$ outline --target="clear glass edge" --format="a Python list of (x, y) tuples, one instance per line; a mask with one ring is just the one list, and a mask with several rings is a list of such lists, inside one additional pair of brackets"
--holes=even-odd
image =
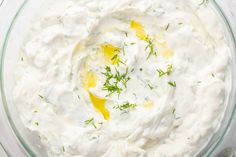
[[(211, 1), (214, 6), (216, 11), (217, 11), (218, 15), (220, 15), (221, 19), (224, 23), (227, 30), (227, 32), (229, 36), (233, 42), (234, 43), (232, 48), (233, 52), (231, 53), (236, 53), (236, 39), (232, 28), (229, 20), (224, 12), (217, 2), (217, 0), (211, 0)], [(227, 122), (224, 129), (223, 130), (222, 134), (218, 140), (212, 145), (210, 147), (208, 151), (207, 150), (205, 155), (204, 153), (204, 156), (208, 157), (218, 148), (224, 139), (226, 135), (227, 137), (227, 132), (230, 128), (235, 114), (236, 114), (236, 103), (234, 102), (235, 103), (233, 109), (233, 110), (231, 113), (230, 118)], [(234, 84), (233, 79), (235, 75), (236, 69), (235, 71), (235, 66), (236, 66), (234, 62), (232, 62), (232, 74), (231, 79), (232, 77), (231, 83), (233, 87)], [(231, 89), (232, 87), (230, 94), (229, 101), (235, 98), (235, 90), (232, 86)], [(235, 54), (232, 55), (235, 56)], [(236, 58), (231, 58), (234, 59)], [(233, 157), (233, 154), (232, 155)]]
[(13, 134), (18, 143), (20, 147), (24, 149), (24, 151), (28, 156), (33, 157), (37, 157), (36, 154), (35, 154), (24, 140), (18, 131), (10, 115), (9, 109), (8, 108), (6, 104), (7, 104), (4, 89), (4, 80), (2, 76), (3, 76), (4, 63), (3, 59), (4, 59), (6, 49), (8, 42), (9, 36), (14, 25), (17, 19), (21, 12), (24, 8), (29, 0), (25, 0), (20, 6), (18, 10), (14, 16), (12, 20), (5, 36), (2, 48), (1, 49), (0, 67), (0, 78), (1, 76), (0, 85), (1, 97), (3, 105), (4, 111), (5, 109), (6, 114), (5, 114), (8, 120), (9, 124), (11, 128), (14, 133), (15, 134)]
[[(7, 118), (10, 126), (14, 134), (15, 138), (18, 142), (20, 146), (24, 149), (27, 155), (33, 157), (37, 157), (37, 156), (32, 150), (30, 147), (24, 140), (18, 131), (10, 115), (9, 109), (8, 108), (6, 104), (7, 104), (5, 96), (4, 87), (4, 81), (2, 76), (4, 67), (3, 60), (8, 42), (8, 40), (9, 36), (17, 18), (20, 14), (29, 0), (25, 0), (20, 6), (14, 17), (10, 23), (10, 25), (4, 38), (3, 46), (1, 47), (0, 62), (0, 78), (1, 76), (0, 82), (1, 100), (2, 98), (3, 106), (5, 111), (5, 115)], [(204, 155), (204, 157), (209, 157), (214, 151), (221, 143), (226, 135), (231, 125), (234, 116), (236, 112), (236, 104), (234, 104), (233, 111), (231, 112), (230, 119), (226, 122), (228, 122), (226, 126), (223, 130), (222, 134), (218, 140), (212, 145), (211, 145), (209, 149)], [(225, 15), (224, 11), (221, 8), (216, 1), (217, 0), (211, 0), (211, 1), (219, 15), (220, 15), (227, 29), (229, 35), (231, 39), (234, 43), (233, 48), (234, 52), (236, 52), (236, 40), (232, 29), (228, 19)], [(202, 153), (201, 152), (200, 153), (195, 156), (198, 156)], [(8, 154), (10, 156), (8, 151), (7, 155)], [(232, 71), (236, 71), (234, 70), (232, 69)], [(233, 96), (235, 95), (231, 95), (231, 97)]]

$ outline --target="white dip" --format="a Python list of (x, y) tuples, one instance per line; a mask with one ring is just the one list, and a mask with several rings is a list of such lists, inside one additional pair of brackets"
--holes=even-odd
[(225, 107), (225, 99), (229, 88), (227, 79), (230, 74), (228, 74), (230, 53), (221, 25), (209, 4), (194, 0), (189, 1), (181, 0), (81, 0), (50, 0), (44, 5), (38, 17), (34, 21), (22, 48), (19, 64), (16, 74), (16, 86), (14, 92), (14, 99), (24, 125), (29, 129), (38, 133), (43, 144), (47, 148), (49, 156), (58, 157), (187, 157), (192, 156), (200, 150), (219, 126)]

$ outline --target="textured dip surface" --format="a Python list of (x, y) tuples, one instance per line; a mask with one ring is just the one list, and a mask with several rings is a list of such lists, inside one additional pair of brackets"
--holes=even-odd
[(42, 7), (41, 11), (32, 22), (32, 26), (22, 46), (15, 78), (14, 100), (24, 124), (29, 130), (37, 132), (50, 157), (190, 157), (199, 152), (219, 126), (225, 109), (228, 86), (230, 51), (220, 22), (212, 10), (211, 5), (204, 1), (191, 0), (187, 1), (182, 0), (68, 0), (48, 0)]

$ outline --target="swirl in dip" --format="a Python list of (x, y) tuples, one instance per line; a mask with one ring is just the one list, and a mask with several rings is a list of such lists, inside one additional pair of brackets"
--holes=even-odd
[(16, 73), (16, 85), (14, 91), (14, 99), (24, 125), (29, 129), (38, 133), (43, 144), (47, 149), (49, 156), (56, 157), (185, 157), (194, 156), (207, 142), (219, 125), (224, 112), (229, 80), (229, 65), (230, 53), (221, 24), (208, 3), (195, 0), (186, 1), (182, 0), (86, 0), (49, 0), (43, 5), (40, 13), (35, 19), (23, 45)]

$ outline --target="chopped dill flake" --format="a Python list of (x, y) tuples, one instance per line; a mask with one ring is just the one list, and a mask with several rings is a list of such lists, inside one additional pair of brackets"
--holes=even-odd
[(179, 21), (178, 25), (182, 25), (184, 23), (180, 22)]
[(175, 114), (176, 109), (174, 108), (173, 107), (172, 113)]
[(197, 81), (197, 83), (201, 83), (203, 81)]
[(66, 147), (62, 146), (62, 151), (65, 152), (65, 148)]
[(130, 79), (131, 78), (127, 76), (128, 74), (128, 68), (125, 69), (127, 70), (123, 73), (122, 73), (115, 68), (115, 73), (113, 74), (110, 67), (108, 66), (105, 67), (105, 72), (101, 73), (106, 77), (105, 84), (104, 82), (102, 90), (104, 90), (108, 91), (108, 94), (105, 96), (109, 96), (113, 94), (113, 93), (117, 93), (120, 94), (122, 90), (123, 90), (122, 85), (126, 88), (127, 87), (127, 83)]
[(94, 120), (94, 118), (89, 118), (91, 119), (85, 120), (85, 124), (87, 125), (93, 122)]
[(172, 65), (168, 64), (167, 67), (167, 69), (166, 74), (169, 75), (170, 75), (173, 70), (173, 69)]
[(137, 43), (133, 42), (131, 43), (129, 44), (132, 45), (136, 44)]
[(37, 126), (39, 126), (39, 122), (35, 122), (33, 123)]
[(122, 49), (122, 54), (125, 55), (125, 46), (123, 46)]
[(91, 125), (95, 128), (97, 128), (97, 127), (94, 122), (94, 118), (90, 118), (90, 119), (84, 121), (85, 125)]
[(145, 47), (145, 51), (148, 51), (148, 54), (147, 59), (149, 59), (153, 54), (153, 56), (157, 56), (157, 52), (155, 50), (154, 44), (152, 40), (150, 38), (147, 42), (147, 46)]
[(120, 63), (124, 65), (126, 64), (122, 61), (121, 60), (118, 54), (116, 54), (110, 59), (119, 66), (120, 64)]
[(77, 95), (77, 98), (80, 99), (80, 97), (81, 96)]
[(176, 82), (169, 81), (168, 84), (171, 86), (176, 87)]
[(143, 69), (141, 68), (138, 70), (143, 71)]
[(128, 32), (124, 31), (125, 36), (128, 37)]
[(24, 59), (25, 58), (21, 57), (21, 61), (24, 61)]
[(157, 70), (159, 77), (161, 77), (165, 75), (166, 74), (163, 70), (159, 69), (157, 69)]
[(170, 24), (168, 23), (166, 27), (165, 28), (166, 32), (169, 28)]
[(92, 51), (96, 51), (98, 48), (93, 47), (92, 50)]
[(42, 95), (38, 94), (38, 95), (41, 99), (45, 99), (44, 98)]
[(129, 44), (125, 42), (124, 41), (124, 46), (129, 46)]
[(148, 88), (149, 86), (150, 90), (153, 90), (155, 88), (149, 84), (148, 83)]
[(112, 107), (115, 109), (120, 109), (118, 110), (122, 111), (130, 109), (134, 109), (138, 106), (137, 105), (132, 103), (127, 102), (121, 105), (119, 105)]
[(37, 113), (39, 111), (35, 110), (34, 109), (33, 113)]
[(161, 77), (165, 75), (170, 75), (173, 70), (173, 66), (170, 64), (168, 64), (167, 67), (167, 69), (165, 73), (162, 69), (157, 69), (157, 70), (159, 77)]
[(212, 75), (210, 76), (215, 77), (215, 74), (213, 73), (210, 74)]
[(115, 54), (111, 59), (111, 60), (115, 60), (119, 57), (118, 54)]

